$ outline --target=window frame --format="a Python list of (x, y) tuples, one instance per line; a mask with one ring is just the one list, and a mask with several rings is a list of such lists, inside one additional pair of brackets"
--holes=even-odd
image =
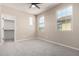
[[(44, 32), (45, 31), (45, 17), (43, 16), (40, 16), (39, 19), (38, 24), (38, 28), (40, 32)], [(42, 17), (43, 17), (43, 22), (41, 24), (40, 21)], [(44, 25), (43, 27), (40, 27), (40, 25)], [(43, 29), (40, 29), (41, 28)]]
[(29, 17), (29, 25), (32, 26), (33, 26), (33, 17)]
[[(60, 32), (70, 32), (74, 29), (72, 28), (73, 26), (73, 6), (71, 5), (64, 7), (57, 10), (56, 13), (56, 30)], [(69, 7), (72, 7), (72, 15), (70, 15), (71, 19), (70, 20), (71, 26), (71, 30), (65, 30), (63, 31), (58, 29), (58, 24), (57, 20), (58, 22), (58, 17), (57, 12), (65, 9)], [(60, 17), (61, 18), (64, 16)], [(65, 15), (64, 17), (66, 17)], [(68, 16), (69, 16), (69, 15), (68, 14)], [(62, 24), (61, 23), (61, 25), (62, 25)], [(61, 27), (61, 29), (62, 29), (62, 28)]]

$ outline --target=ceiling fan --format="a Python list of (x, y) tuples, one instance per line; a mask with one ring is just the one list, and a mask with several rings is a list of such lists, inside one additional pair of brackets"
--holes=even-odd
[(37, 5), (42, 3), (29, 3), (31, 4), (29, 8), (36, 7), (39, 9), (41, 8)]

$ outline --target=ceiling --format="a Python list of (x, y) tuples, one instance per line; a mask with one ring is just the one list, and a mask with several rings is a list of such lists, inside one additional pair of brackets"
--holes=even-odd
[(29, 3), (5, 3), (1, 5), (6, 5), (6, 6), (14, 8), (19, 10), (22, 11), (35, 15), (39, 14), (49, 9), (54, 7), (60, 3), (42, 3), (37, 5), (41, 8), (39, 9), (35, 7), (33, 8), (29, 8), (31, 4)]

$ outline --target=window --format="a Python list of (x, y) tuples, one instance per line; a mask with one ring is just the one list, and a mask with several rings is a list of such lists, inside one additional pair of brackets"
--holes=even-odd
[(72, 6), (70, 6), (68, 7), (58, 11), (57, 14), (57, 30), (62, 31), (71, 31), (71, 25), (72, 13)]
[(41, 18), (40, 16), (39, 23), (39, 29), (40, 31), (44, 31), (45, 24), (44, 17), (43, 15)]
[(33, 20), (31, 16), (29, 19), (29, 25), (32, 26), (33, 24)]

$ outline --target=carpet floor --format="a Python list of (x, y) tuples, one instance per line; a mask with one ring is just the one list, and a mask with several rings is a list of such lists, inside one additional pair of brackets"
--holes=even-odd
[(32, 39), (34, 40), (28, 40), (17, 42), (10, 42), (4, 43), (1, 45), (0, 46), (0, 56), (79, 56), (79, 51), (78, 51), (68, 48), (57, 45), (49, 43), (45, 41), (40, 40), (36, 39), (38, 40), (34, 39), (36, 40)]

